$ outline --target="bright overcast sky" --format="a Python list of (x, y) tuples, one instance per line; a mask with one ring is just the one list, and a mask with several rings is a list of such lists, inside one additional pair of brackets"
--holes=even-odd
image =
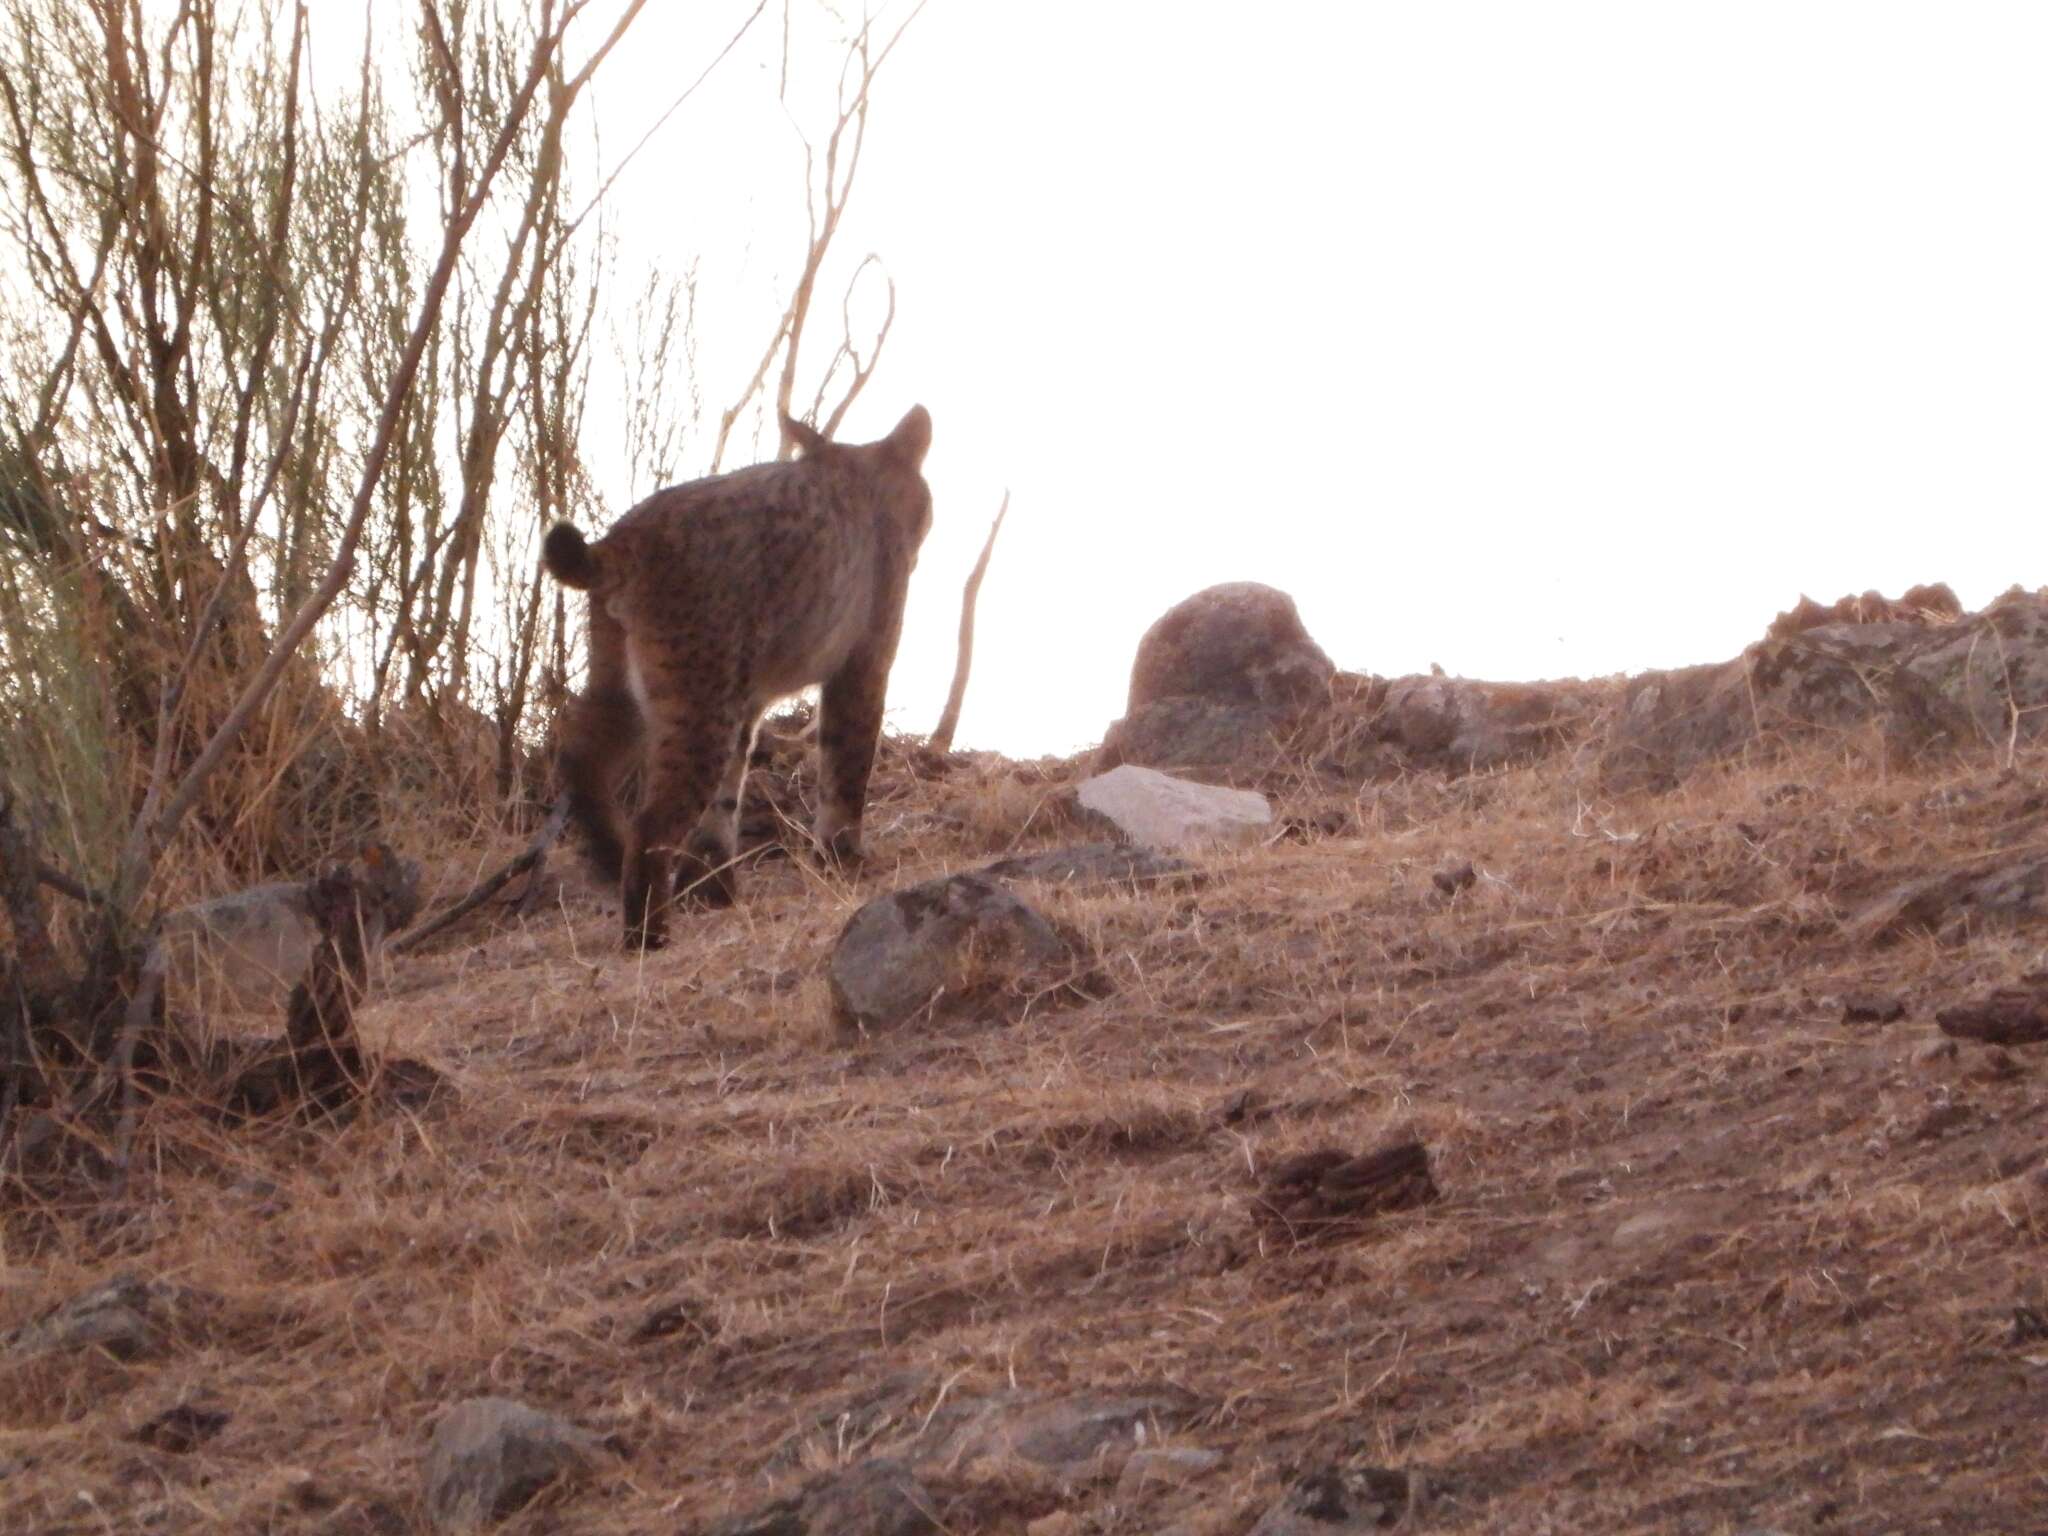
[[(1596, 674), (1727, 658), (1795, 599), (1946, 579), (1970, 605), (2048, 572), (2048, 7), (2035, 4), (1217, 4), (1090, 0), (933, 0), (885, 72), (845, 241), (886, 257), (901, 309), (883, 364), (843, 436), (878, 436), (915, 400), (933, 410), (937, 525), (925, 549), (891, 695), (898, 725), (929, 729), (952, 669), (960, 585), (1006, 486), (1013, 504), (983, 595), (962, 744), (1028, 754), (1095, 742), (1121, 707), (1136, 640), (1165, 607), (1212, 582), (1258, 579), (1293, 593), (1311, 632), (1344, 668), (1512, 679)], [(695, 177), (750, 184), (756, 210), (794, 200), (787, 126), (741, 115), (730, 90), (692, 101), (621, 185), (629, 244), (643, 219), (672, 218), (676, 242), (715, 247), (723, 234)], [(655, 14), (600, 102), (614, 150), (703, 58)], [(742, 216), (725, 243), (757, 264), (784, 260)]]

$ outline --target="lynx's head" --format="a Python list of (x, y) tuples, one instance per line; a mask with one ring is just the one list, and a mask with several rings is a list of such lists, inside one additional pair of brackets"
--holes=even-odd
[(932, 523), (932, 496), (920, 470), (931, 443), (932, 424), (929, 412), (920, 405), (912, 407), (888, 436), (876, 442), (860, 445), (834, 443), (814, 428), (785, 416), (781, 424), (785, 436), (807, 461), (817, 463), (822, 471), (865, 481), (876, 496), (881, 510), (899, 534), (913, 564)]

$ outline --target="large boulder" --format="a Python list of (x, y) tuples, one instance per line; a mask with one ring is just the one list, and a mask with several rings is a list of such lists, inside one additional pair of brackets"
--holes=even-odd
[(1257, 705), (1270, 710), (1287, 711), (1321, 699), (1336, 668), (1306, 632), (1291, 596), (1259, 583), (1242, 582), (1213, 586), (1177, 604), (1152, 625), (1140, 642), (1131, 677), (1127, 711), (1130, 715), (1167, 698), (1189, 696)]
[(1258, 583), (1230, 583), (1206, 589), (1176, 605), (1152, 625), (1140, 642), (1131, 677), (1126, 714), (1109, 728), (1095, 766), (1104, 771), (1126, 762), (1228, 778), (1254, 777), (1278, 766), (1301, 723), (1326, 708), (1335, 665), (1307, 633), (1290, 596)]
[(1875, 731), (1888, 750), (1907, 758), (1932, 750), (2033, 739), (2048, 729), (2048, 593), (2012, 592), (1979, 613), (1941, 623), (1939, 612), (1866, 606), (1879, 615), (1875, 622), (1827, 622), (1803, 628), (1782, 619), (1771, 634), (1728, 663), (1637, 675), (1627, 681), (1603, 742), (1598, 770), (1609, 790), (1668, 789), (1703, 765), (1775, 742), (1823, 733)]

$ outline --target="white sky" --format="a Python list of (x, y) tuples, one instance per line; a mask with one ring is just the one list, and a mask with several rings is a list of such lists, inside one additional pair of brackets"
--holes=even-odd
[[(1120, 711), (1137, 638), (1166, 607), (1211, 582), (1256, 578), (1294, 594), (1311, 632), (1342, 667), (1392, 674), (1428, 668), (1499, 679), (1599, 674), (1732, 656), (1794, 599), (1946, 579), (1973, 606), (2013, 583), (2048, 583), (2048, 6), (1992, 3), (1224, 4), (1089, 0), (933, 0), (884, 74), (845, 245), (885, 255), (901, 307), (884, 362), (842, 436), (878, 436), (915, 400), (933, 410), (935, 515), (892, 688), (892, 717), (918, 731), (934, 723), (953, 664), (959, 588), (1006, 486), (1013, 504), (983, 595), (962, 744), (1038, 754), (1092, 743)], [(800, 167), (786, 121), (758, 111), (767, 47), (683, 110), (620, 186), (622, 240), (714, 250), (760, 274), (781, 265)], [(745, 6), (651, 9), (600, 101), (609, 150), (620, 151), (705, 57), (698, 35), (723, 34)], [(654, 487), (620, 487), (619, 510)]]

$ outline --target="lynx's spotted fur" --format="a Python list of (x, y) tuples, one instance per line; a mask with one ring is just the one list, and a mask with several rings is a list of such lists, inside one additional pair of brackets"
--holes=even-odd
[[(602, 873), (622, 881), (626, 947), (660, 947), (672, 894), (688, 891), (718, 906), (734, 901), (738, 812), (756, 725), (768, 703), (813, 683), (822, 684), (818, 737), (820, 801), (813, 832), (828, 858), (851, 862), (860, 855), (860, 823), (910, 576), (931, 519), (931, 497), (920, 470), (932, 436), (929, 413), (915, 406), (888, 437), (868, 445), (835, 444), (799, 422), (783, 422), (801, 457), (664, 489), (626, 513), (603, 538), (589, 543), (568, 523), (550, 529), (542, 549), (546, 568), (566, 585), (589, 591), (590, 677), (565, 722), (562, 765), (573, 811)], [(620, 780), (635, 765), (642, 769), (639, 808), (626, 819), (615, 802)]]

